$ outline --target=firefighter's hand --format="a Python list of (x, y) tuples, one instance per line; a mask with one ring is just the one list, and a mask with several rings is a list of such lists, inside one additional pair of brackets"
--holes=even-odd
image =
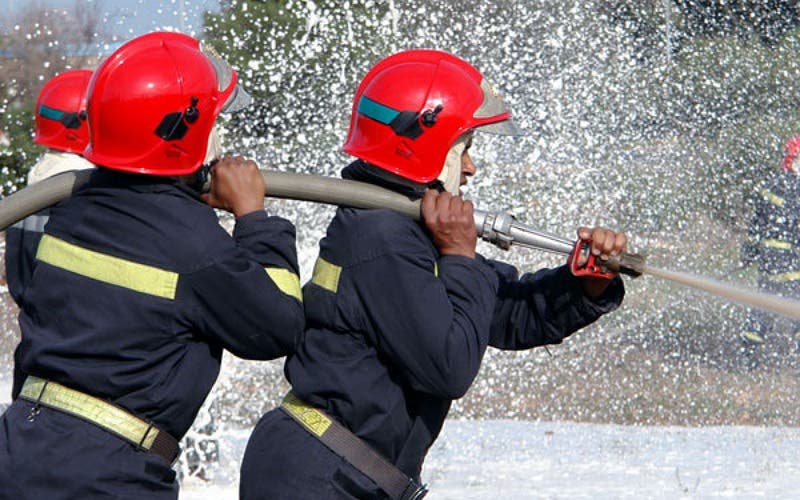
[(211, 182), (209, 192), (202, 195), (202, 200), (212, 207), (228, 211), (238, 217), (264, 208), (264, 198), (266, 191), (264, 181), (255, 162), (239, 156), (221, 158), (211, 170)]
[[(611, 256), (617, 256), (627, 251), (627, 236), (623, 233), (619, 233), (600, 227), (591, 228), (582, 227), (578, 229), (578, 237), (584, 240), (591, 240), (591, 245), (590, 250), (597, 260), (602, 261), (607, 260)], [(582, 278), (582, 283), (584, 291), (589, 297), (599, 297), (604, 293), (611, 280), (599, 277), (587, 276)], [(578, 267), (584, 266), (587, 260), (586, 256), (581, 255), (578, 259)]]
[(438, 191), (429, 189), (424, 194), (421, 205), (422, 216), (433, 242), (437, 247), (442, 255), (462, 255), (474, 259), (477, 240), (472, 203), (446, 192), (439, 193)]

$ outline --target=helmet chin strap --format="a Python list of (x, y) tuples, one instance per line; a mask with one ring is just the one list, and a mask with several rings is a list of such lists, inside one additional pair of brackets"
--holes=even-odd
[(200, 193), (204, 193), (209, 191), (211, 182), (210, 173), (211, 168), (214, 166), (222, 155), (222, 148), (219, 136), (217, 123), (212, 129), (209, 135), (207, 148), (205, 157), (201, 166), (195, 173), (182, 177), (182, 180), (186, 185)]
[(462, 167), (462, 156), (472, 134), (471, 131), (460, 136), (453, 144), (448, 151), (443, 168), (437, 179), (441, 181), (446, 191), (454, 195), (459, 195), (460, 190)]

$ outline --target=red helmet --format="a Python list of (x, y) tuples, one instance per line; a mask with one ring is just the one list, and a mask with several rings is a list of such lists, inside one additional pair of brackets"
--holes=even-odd
[(221, 112), (240, 109), (250, 102), (249, 96), (237, 85), (238, 77), (230, 65), (211, 50), (201, 46), (197, 40), (184, 34), (169, 32), (154, 32), (131, 40), (112, 53), (96, 70), (89, 86), (87, 111), (91, 140), (83, 155), (96, 165), (123, 171), (164, 176), (190, 174), (202, 165), (214, 123)]
[(800, 152), (800, 136), (793, 138), (789, 140), (785, 146), (784, 150), (785, 156), (782, 162), (782, 169), (785, 171), (792, 171), (797, 172), (794, 163), (796, 158)]
[(376, 64), (363, 79), (355, 95), (348, 136), (343, 148), (345, 152), (405, 178), (424, 183), (434, 180), (442, 170), (449, 149), (459, 136), (471, 129), (479, 127), (488, 132), (511, 135), (517, 135), (521, 132), (511, 120), (511, 113), (491, 84), (486, 81), (478, 70), (463, 60), (449, 53), (432, 50), (409, 50), (387, 57)]
[(54, 149), (71, 153), (81, 154), (89, 141), (89, 133), (86, 121), (86, 92), (93, 71), (83, 69), (65, 71), (55, 76), (45, 84), (38, 96), (35, 115), (35, 130), (34, 141), (38, 144)]

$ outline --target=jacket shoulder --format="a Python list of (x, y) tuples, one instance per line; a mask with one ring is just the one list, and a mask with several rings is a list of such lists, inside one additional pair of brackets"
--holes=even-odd
[(435, 251), (433, 244), (419, 223), (404, 215), (388, 209), (339, 209), (330, 226), (323, 247), (332, 247), (340, 250), (347, 249), (347, 255), (341, 255), (350, 263), (371, 259), (385, 254)]
[(232, 239), (220, 225), (213, 209), (199, 201), (172, 193), (144, 193), (123, 189), (87, 190), (55, 207), (47, 231), (58, 237), (84, 245), (89, 249), (180, 272), (186, 272), (209, 264), (213, 259), (231, 249), (235, 245)]

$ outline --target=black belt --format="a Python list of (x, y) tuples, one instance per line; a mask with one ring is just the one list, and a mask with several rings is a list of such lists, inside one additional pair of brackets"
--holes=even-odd
[(158, 455), (171, 465), (177, 460), (180, 450), (177, 440), (169, 434), (157, 428), (150, 422), (146, 421), (111, 403), (51, 381), (29, 376), (25, 381), (19, 397), (35, 404), (28, 419), (33, 420), (37, 416), (39, 405), (49, 407), (70, 414), (116, 435), (134, 445), (139, 449)]
[(290, 392), (282, 402), (281, 409), (335, 453), (346, 460), (357, 469), (373, 481), (394, 500), (420, 500), (428, 493), (425, 485), (420, 485), (386, 460), (359, 438), (343, 426), (320, 410), (304, 403)]

